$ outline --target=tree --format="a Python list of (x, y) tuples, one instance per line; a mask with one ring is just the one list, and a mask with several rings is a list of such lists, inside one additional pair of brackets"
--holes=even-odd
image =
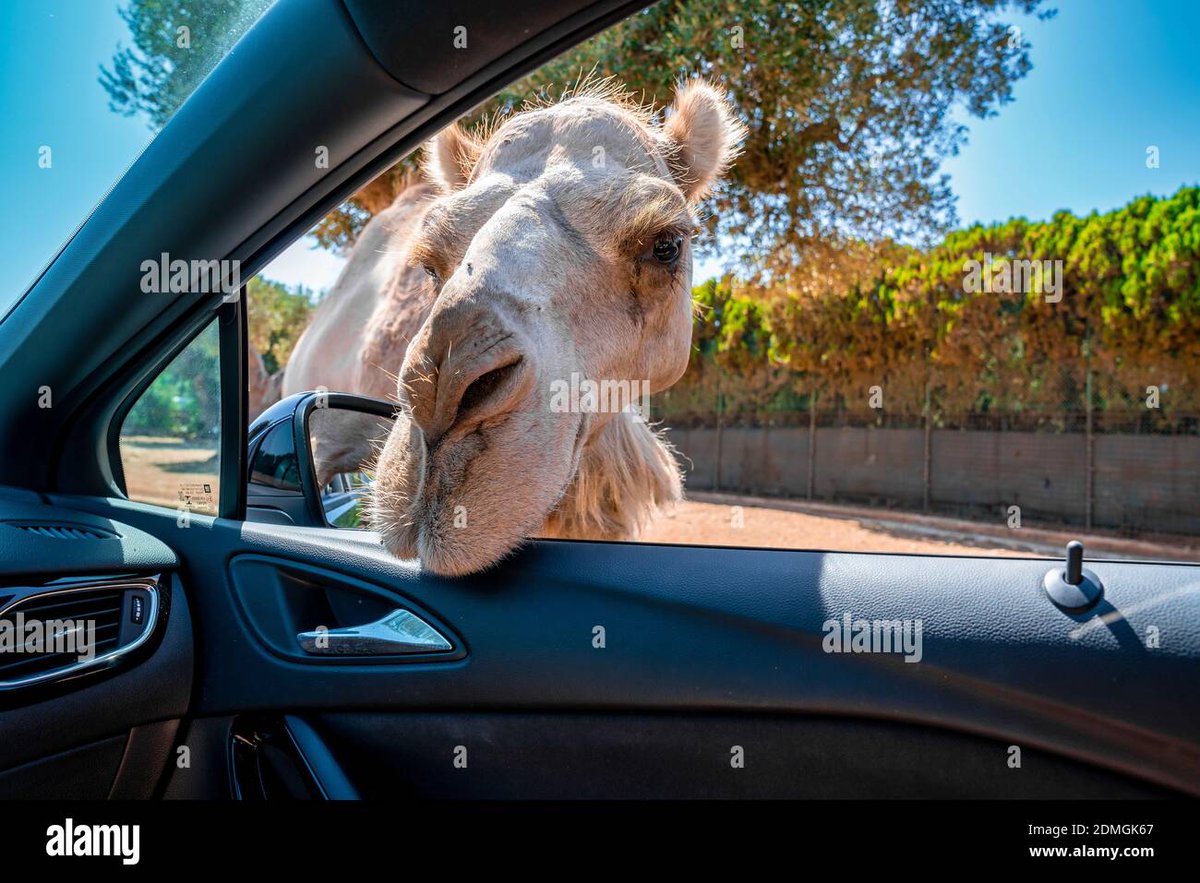
[[(868, 388), (881, 385), (890, 415), (914, 417), (921, 412), (926, 381), (932, 386), (943, 419), (963, 423), (972, 415), (1002, 415), (1028, 424), (1068, 428), (1068, 418), (1082, 416), (1092, 389), (1091, 407), (1121, 425), (1138, 421), (1192, 432), (1200, 409), (1200, 187), (1183, 187), (1170, 198), (1139, 197), (1121, 209), (1079, 217), (1063, 210), (1042, 223), (1019, 219), (956, 231), (931, 248), (897, 248), (858, 283), (803, 292), (727, 278), (696, 287), (695, 351), (686, 375), (670, 393), (668, 420), (694, 422), (712, 418), (716, 399), (711, 375), (719, 370), (725, 415), (762, 410), (762, 405), (741, 405), (764, 390), (761, 353), (767, 346), (769, 364), (787, 364), (797, 393), (819, 392), (823, 410), (842, 403), (861, 417)], [(1043, 281), (1009, 292), (968, 284), (968, 261), (980, 263), (990, 254), (994, 274), (1017, 261), (1037, 262), (1050, 272), (1058, 261), (1063, 271), (1052, 296)], [(1147, 409), (1148, 386), (1158, 390), (1158, 406)]]
[(153, 381), (130, 410), (122, 426), (122, 434), (179, 437), (187, 440), (212, 439), (219, 429), (219, 338), (216, 322), (211, 322), (195, 339), (191, 341)]
[[(985, 117), (1011, 98), (1012, 84), (1030, 70), (1027, 42), (999, 18), (1005, 11), (1035, 12), (1043, 0), (825, 0), (732, 2), (728, 0), (662, 0), (553, 61), (481, 107), (471, 120), (510, 112), (532, 96), (553, 97), (587, 71), (614, 77), (651, 101), (667, 102), (677, 78), (699, 73), (725, 86), (751, 132), (727, 183), (709, 200), (706, 227), (750, 266), (779, 277), (803, 272), (807, 261), (826, 262), (847, 241), (932, 236), (954, 224), (953, 195), (938, 166), (964, 142), (965, 130), (951, 119), (952, 109), (962, 104), (972, 116)], [(117, 109), (131, 113), (144, 110), (158, 126), (207, 71), (193, 56), (180, 54), (171, 39), (189, 0), (130, 0), (124, 12), (139, 51), (121, 50), (102, 79)], [(390, 202), (411, 157), (328, 216), (315, 232), (322, 245), (337, 249), (349, 245), (372, 215)], [(222, 16), (211, 15), (210, 37), (235, 17), (257, 15), (268, 0), (231, 0)]]
[(100, 82), (110, 97), (110, 109), (130, 117), (142, 112), (153, 131), (162, 128), (183, 102), (225, 55), (235, 42), (271, 4), (274, 0), (226, 0), (222, 2), (197, 2), (193, 0), (131, 0), (118, 11), (129, 28), (133, 47), (118, 46), (109, 68), (101, 66)]
[(286, 365), (300, 336), (308, 324), (315, 307), (315, 300), (311, 291), (303, 287), (291, 289), (282, 283), (255, 276), (247, 285), (249, 338), (251, 345), (263, 358), (265, 368), (268, 374), (274, 374)]

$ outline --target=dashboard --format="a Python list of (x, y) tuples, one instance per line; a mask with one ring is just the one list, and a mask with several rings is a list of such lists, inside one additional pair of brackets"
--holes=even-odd
[(179, 584), (177, 555), (164, 542), (137, 528), (96, 515), (49, 505), (37, 493), (0, 487), (0, 798), (27, 796), (92, 799), (150, 797), (167, 763), (180, 721), (186, 713), (192, 689), (194, 661), (192, 618)]

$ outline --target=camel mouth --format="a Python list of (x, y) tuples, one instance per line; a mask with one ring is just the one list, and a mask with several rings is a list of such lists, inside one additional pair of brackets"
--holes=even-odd
[[(436, 575), (453, 576), (479, 571), (502, 559), (538, 531), (573, 477), (579, 458), (580, 429), (575, 420), (557, 421), (545, 409), (513, 407), (530, 374), (519, 359), (479, 377), (479, 388), (463, 410), (466, 418), (430, 446), (418, 424), (408, 416), (400, 415), (379, 457), (370, 518), (372, 527), (380, 532), (385, 550), (398, 558), (419, 558), (423, 568)], [(528, 479), (497, 492), (495, 474), (525, 474)], [(543, 438), (552, 425), (553, 439)]]

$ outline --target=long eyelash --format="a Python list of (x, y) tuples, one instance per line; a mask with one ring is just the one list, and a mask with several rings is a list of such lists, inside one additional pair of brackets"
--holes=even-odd
[(424, 304), (432, 304), (440, 295), (442, 286), (440, 280), (427, 276), (421, 290)]

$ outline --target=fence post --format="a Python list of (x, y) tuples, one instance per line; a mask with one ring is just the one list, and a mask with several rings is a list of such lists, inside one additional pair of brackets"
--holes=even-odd
[(723, 403), (721, 385), (721, 373), (720, 364), (716, 364), (717, 374), (716, 430), (715, 449), (715, 464), (714, 491), (720, 492), (721, 488), (722, 433), (723, 415)]
[(814, 497), (815, 475), (816, 412), (818, 393), (814, 388), (810, 393), (809, 408), (810, 417), (809, 422), (808, 469), (807, 499), (811, 501)]
[(769, 438), (770, 424), (769, 419), (763, 422), (761, 429), (761, 446), (760, 467), (756, 486), (758, 494), (765, 495), (770, 493), (769, 488), (768, 475), (770, 471), (770, 442)]
[(1085, 525), (1089, 530), (1093, 527), (1094, 509), (1094, 443), (1092, 389), (1092, 372), (1089, 365), (1086, 371), (1085, 384), (1086, 468), (1085, 478), (1086, 490), (1086, 502)]
[(756, 417), (756, 423), (760, 424), (762, 429), (761, 444), (761, 453), (758, 476), (756, 485), (758, 493), (762, 495), (769, 493), (768, 488), (769, 484), (767, 479), (770, 469), (770, 447), (769, 436), (771, 420), (770, 416), (771, 382), (771, 368), (770, 359), (768, 355), (764, 369), (762, 396), (762, 418)]
[(924, 413), (924, 438), (923, 461), (923, 511), (928, 512), (930, 507), (931, 487), (931, 395), (930, 384), (927, 379), (925, 386)]

